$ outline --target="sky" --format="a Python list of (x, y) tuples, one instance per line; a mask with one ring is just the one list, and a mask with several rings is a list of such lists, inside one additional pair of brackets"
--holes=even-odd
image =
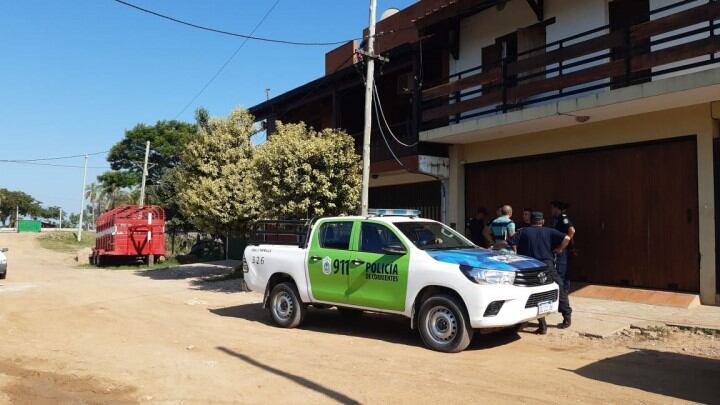
[[(111, 0), (0, 0), (0, 160), (57, 157), (106, 151), (123, 137), (125, 131), (140, 123), (152, 124), (160, 120), (177, 119), (192, 122), (195, 108), (206, 107), (213, 116), (225, 116), (236, 106), (250, 107), (264, 100), (266, 87), (275, 96), (324, 75), (324, 54), (335, 46), (304, 47), (248, 41), (228, 66), (189, 108), (182, 110), (238, 48), (243, 39), (199, 30), (148, 15)], [(281, 0), (254, 35), (297, 41), (330, 42), (360, 37), (368, 19), (368, 0)], [(141, 7), (194, 23), (233, 32), (248, 34), (276, 0), (126, 0)], [(67, 212), (79, 212), (83, 175), (83, 168), (30, 165), (0, 162), (0, 187), (27, 192), (47, 206), (61, 206)], [(88, 183), (109, 168), (103, 153), (89, 158)], [(378, 16), (389, 7), (407, 8), (414, 0), (378, 0)], [(82, 157), (45, 163), (82, 166)]]

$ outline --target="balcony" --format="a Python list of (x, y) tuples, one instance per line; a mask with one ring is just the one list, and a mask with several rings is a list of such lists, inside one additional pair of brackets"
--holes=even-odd
[(602, 26), (502, 59), (497, 63), (474, 67), (447, 77), (442, 82), (422, 89), (422, 127), (425, 131), (487, 116), (519, 111), (535, 105), (595, 94), (676, 76), (681, 76), (718, 66), (720, 47), (720, 2), (715, 1), (689, 8), (687, 0), (649, 11), (651, 20), (619, 29)]

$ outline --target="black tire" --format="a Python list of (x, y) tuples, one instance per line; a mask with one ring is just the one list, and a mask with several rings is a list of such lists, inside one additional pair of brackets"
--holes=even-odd
[(441, 352), (454, 353), (462, 351), (468, 347), (472, 339), (474, 331), (468, 320), (462, 303), (455, 297), (445, 294), (440, 294), (429, 297), (421, 305), (418, 317), (418, 328), (424, 344), (429, 348)]
[(268, 309), (273, 320), (278, 326), (285, 328), (294, 328), (300, 325), (306, 313), (306, 305), (300, 299), (294, 283), (288, 282), (282, 282), (273, 287), (269, 297), (269, 302)]
[(7, 273), (7, 272), (0, 274), (0, 279), (6, 279)]
[(349, 320), (353, 320), (357, 319), (362, 316), (364, 312), (363, 310), (352, 308), (342, 307), (338, 307), (337, 309), (340, 315), (345, 319)]

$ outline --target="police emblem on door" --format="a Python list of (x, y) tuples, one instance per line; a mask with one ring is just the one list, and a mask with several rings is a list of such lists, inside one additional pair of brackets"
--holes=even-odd
[(331, 275), (332, 271), (332, 262), (331, 258), (326, 256), (323, 260), (322, 263), (322, 270), (323, 274), (327, 275)]

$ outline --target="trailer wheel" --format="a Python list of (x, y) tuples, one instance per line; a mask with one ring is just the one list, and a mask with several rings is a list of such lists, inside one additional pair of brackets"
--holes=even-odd
[(299, 294), (294, 284), (289, 282), (283, 282), (276, 285), (270, 293), (268, 309), (273, 320), (278, 326), (285, 328), (296, 328), (302, 321), (306, 312), (306, 306), (299, 298)]
[(452, 353), (460, 352), (469, 346), (474, 331), (470, 325), (462, 305), (455, 297), (444, 294), (439, 294), (430, 297), (421, 304), (418, 324), (421, 337), (426, 346), (437, 351)]

